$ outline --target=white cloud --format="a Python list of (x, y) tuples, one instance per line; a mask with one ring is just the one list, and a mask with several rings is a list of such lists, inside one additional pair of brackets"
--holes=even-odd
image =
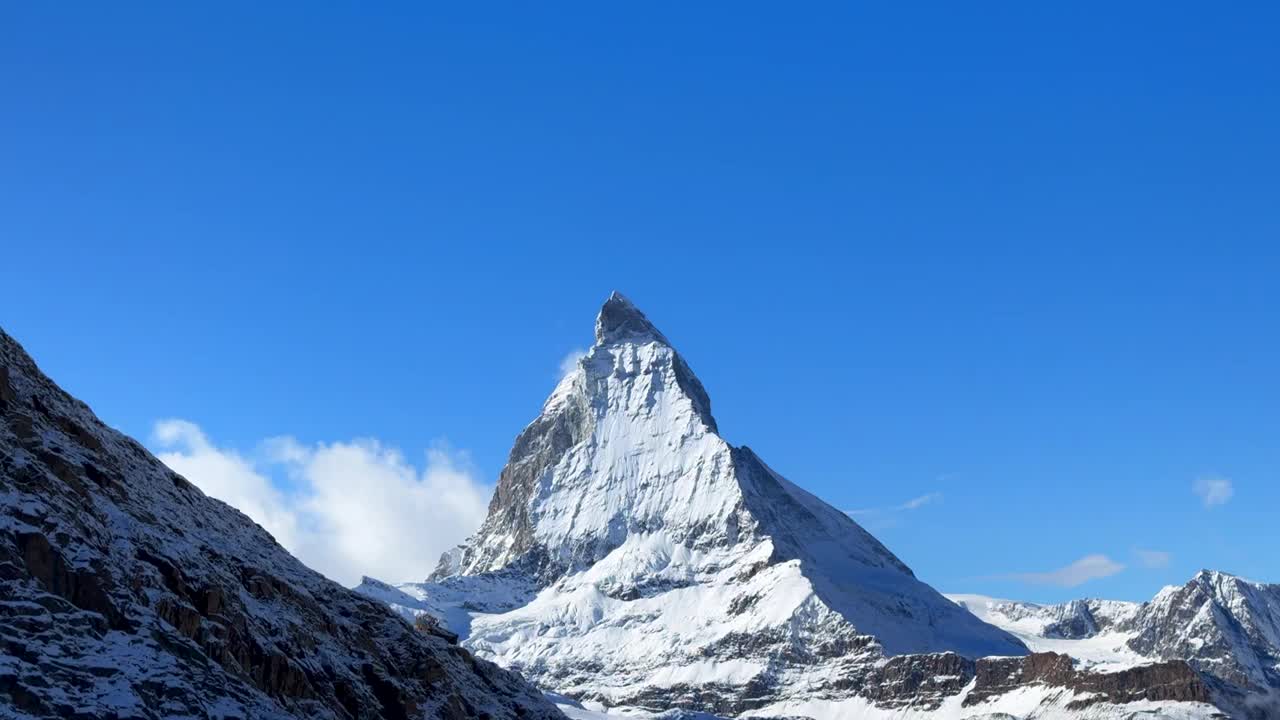
[(562, 359), (559, 366), (561, 379), (577, 368), (579, 361), (587, 355), (587, 351), (580, 349), (573, 349)]
[(1086, 556), (1064, 567), (1049, 572), (1013, 574), (1008, 577), (1030, 583), (1053, 585), (1063, 587), (1075, 587), (1089, 581), (1108, 577), (1125, 570), (1125, 565), (1114, 561), (1105, 555), (1095, 554)]
[(1138, 548), (1133, 551), (1139, 562), (1143, 566), (1147, 568), (1162, 568), (1167, 567), (1170, 563), (1172, 558), (1171, 553), (1163, 551), (1143, 549)]
[(865, 516), (882, 515), (909, 511), (918, 509), (926, 505), (941, 502), (943, 498), (942, 492), (932, 492), (916, 497), (899, 504), (887, 507), (849, 510), (844, 512), (852, 516)]
[(1231, 479), (1219, 476), (1210, 476), (1197, 479), (1193, 485), (1193, 491), (1200, 497), (1205, 508), (1210, 508), (1225, 504), (1234, 496), (1234, 488)]
[(925, 505), (941, 501), (943, 496), (941, 492), (933, 492), (914, 498), (900, 505), (897, 509), (902, 510), (915, 510)]
[(198, 486), (207, 494), (228, 503), (258, 522), (285, 547), (292, 549), (299, 538), (298, 517), (290, 508), (286, 498), (252, 462), (234, 451), (215, 448), (199, 427), (191, 422), (173, 419), (156, 423), (153, 433), (153, 445), (165, 450), (156, 454), (160, 460)]
[(252, 460), (233, 450), (215, 447), (197, 425), (183, 420), (167, 420), (156, 424), (153, 436), (161, 460), (209, 494), (235, 506), (271, 532), (281, 544), (314, 569), (345, 585), (355, 584), (363, 574), (391, 581), (421, 580), (433, 570), (440, 555), (476, 529), (485, 516), (489, 489), (477, 482), (465, 455), (437, 447), (427, 451), (421, 470), (399, 452), (372, 439), (305, 445), (288, 436), (265, 440)]

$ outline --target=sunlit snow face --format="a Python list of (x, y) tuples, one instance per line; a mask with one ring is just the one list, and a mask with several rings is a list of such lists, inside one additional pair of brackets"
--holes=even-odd
[(653, 341), (642, 344), (627, 343), (594, 348), (558, 385), (543, 412), (559, 412), (570, 402), (579, 402), (591, 412), (591, 431), (582, 442), (568, 450), (543, 476), (529, 508), (541, 537), (550, 547), (595, 540), (607, 548), (620, 544), (627, 533), (637, 528), (687, 534), (695, 528), (723, 528), (740, 503), (740, 490), (731, 474), (731, 448), (708, 428), (694, 402), (677, 383), (674, 351), (668, 346)]

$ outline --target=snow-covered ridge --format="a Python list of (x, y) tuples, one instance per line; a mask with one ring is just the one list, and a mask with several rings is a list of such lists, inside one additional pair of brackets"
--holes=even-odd
[(1185, 660), (1193, 667), (1218, 681), (1224, 704), (1234, 706), (1239, 713), (1255, 712), (1254, 717), (1280, 717), (1280, 585), (1253, 582), (1219, 571), (1203, 570), (1185, 584), (1165, 587), (1149, 602), (1137, 603), (1088, 599), (1056, 605), (1041, 605), (969, 595), (947, 596), (986, 621), (1019, 636), (1032, 650), (1068, 653), (1083, 663), (1101, 669), (1130, 667), (1162, 660)]
[[(595, 345), (557, 385), (537, 418), (518, 435), (481, 529), (457, 550), (447, 553), (429, 582), (400, 585), (391, 596), (381, 584), (358, 587), (410, 616), (427, 612), (464, 637), (465, 645), (590, 708), (689, 709), (726, 715), (818, 713), (820, 717), (930, 717), (957, 703), (980, 706), (1012, 691), (1025, 674), (1043, 673), (1059, 690), (1024, 702), (1105, 704), (1094, 682), (1053, 657), (1020, 659), (1028, 650), (1014, 635), (977, 618), (922, 582), (888, 549), (844, 514), (782, 477), (747, 448), (732, 446), (718, 434), (707, 392), (667, 339), (626, 299), (614, 293), (599, 312)], [(1115, 697), (1135, 702), (1151, 695), (1142, 676), (1159, 674), (1168, 689), (1152, 694), (1153, 702), (1203, 698), (1205, 690), (1185, 667), (1158, 668), (1118, 680)], [(1062, 692), (1093, 694), (1064, 701)], [(1015, 656), (1005, 660), (973, 660), (985, 656)]]
[(1126, 625), (1141, 606), (1137, 603), (1096, 600), (1080, 600), (1054, 605), (1046, 605), (998, 599), (977, 595), (947, 594), (948, 597), (986, 622), (1005, 629), (1016, 636), (1033, 651), (1066, 653), (1082, 665), (1102, 671), (1110, 671), (1145, 664), (1152, 660), (1127, 647), (1134, 634)]

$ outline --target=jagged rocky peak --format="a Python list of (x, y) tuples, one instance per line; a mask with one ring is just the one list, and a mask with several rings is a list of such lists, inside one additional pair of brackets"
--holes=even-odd
[(0, 718), (196, 718), (373, 720), (377, 718), (558, 718), (561, 713), (520, 677), (477, 658), (428, 625), (418, 632), (382, 605), (339, 586), (302, 565), (248, 517), (201, 492), (132, 440), (104, 425), (85, 404), (70, 396), (44, 375), (18, 343), (0, 329)]
[[(663, 390), (680, 392), (687, 396), (698, 419), (704, 423), (711, 432), (717, 432), (717, 426), (711, 411), (711, 402), (708, 394), (681, 355), (675, 351), (670, 342), (634, 304), (619, 292), (614, 291), (603, 305), (596, 319), (595, 334), (596, 342), (581, 367), (587, 368), (586, 362), (602, 354), (612, 356), (616, 361), (616, 356), (603, 351), (604, 348), (620, 346), (643, 347), (653, 345), (652, 352), (644, 353), (649, 362), (631, 365), (633, 369), (666, 375)], [(619, 369), (618, 362), (595, 364), (594, 370), (615, 371)], [(669, 386), (672, 380), (676, 386)]]
[(568, 570), (589, 565), (621, 543), (630, 533), (669, 529), (685, 537), (701, 534), (706, 541), (726, 540), (737, 531), (740, 492), (728, 470), (729, 458), (720, 458), (718, 465), (700, 462), (729, 449), (718, 436), (708, 394), (683, 358), (637, 307), (616, 291), (606, 300), (596, 320), (596, 343), (554, 390), (539, 416), (517, 436), (490, 504), (488, 516), (477, 535), (461, 548), (445, 554), (432, 578), (494, 571), (510, 566), (533, 573), (549, 582)]
[[(1254, 582), (1221, 571), (1203, 570), (1183, 585), (1166, 587), (1145, 605), (1129, 626), (1135, 634), (1129, 646), (1144, 654), (1164, 658), (1185, 657), (1205, 671), (1239, 686), (1256, 689), (1267, 688), (1280, 689), (1280, 585)], [(1280, 692), (1276, 692), (1275, 710), (1280, 714)]]
[(642, 342), (651, 340), (670, 345), (663, 335), (633, 303), (619, 292), (614, 291), (605, 302), (598, 315), (595, 329), (596, 345), (602, 345), (623, 341)]

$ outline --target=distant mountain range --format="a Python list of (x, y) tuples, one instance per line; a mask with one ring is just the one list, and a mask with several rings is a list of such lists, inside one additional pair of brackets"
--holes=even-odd
[(1203, 570), (1184, 585), (1166, 587), (1149, 602), (1135, 603), (1089, 599), (1054, 605), (1040, 605), (968, 595), (953, 595), (949, 597), (987, 622), (1015, 634), (1034, 651), (1069, 653), (1082, 666), (1099, 670), (1144, 665), (1155, 661), (1182, 660), (1206, 676), (1221, 704), (1243, 716), (1280, 717), (1280, 585), (1252, 582), (1221, 572)]

